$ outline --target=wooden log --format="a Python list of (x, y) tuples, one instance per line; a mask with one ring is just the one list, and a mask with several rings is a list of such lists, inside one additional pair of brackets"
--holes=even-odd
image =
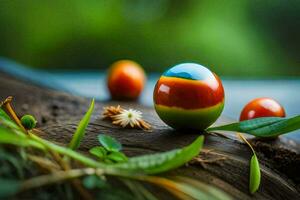
[[(204, 149), (199, 156), (187, 165), (167, 173), (173, 175), (182, 175), (194, 178), (215, 186), (225, 191), (235, 199), (300, 199), (300, 146), (295, 142), (282, 137), (272, 141), (263, 141), (252, 139), (251, 142), (257, 152), (258, 157), (260, 161), (262, 176), (261, 187), (254, 195), (250, 195), (248, 191), (250, 150), (246, 145), (242, 143), (231, 133), (228, 138), (218, 134), (210, 134), (206, 136)], [(128, 156), (132, 156), (164, 151), (185, 146), (193, 141), (200, 133), (181, 131), (175, 131), (167, 126), (161, 121), (152, 108), (145, 107), (133, 102), (97, 102), (91, 122), (88, 127), (86, 135), (80, 147), (81, 151), (85, 152), (92, 147), (98, 145), (97, 135), (103, 133), (111, 135), (119, 140), (124, 146), (124, 151)], [(14, 100), (13, 104), (20, 116), (27, 113), (33, 114), (38, 120), (39, 124), (39, 128), (45, 132), (41, 137), (57, 142), (65, 144), (69, 142), (78, 122), (85, 112), (91, 100), (83, 98), (41, 87), (32, 84), (25, 81), (18, 80), (0, 72), (0, 100), (8, 96), (14, 96)], [(145, 119), (152, 125), (153, 129), (150, 131), (145, 131), (134, 129), (125, 129), (112, 125), (110, 122), (102, 120), (101, 114), (103, 106), (119, 104), (126, 108), (134, 108), (142, 111)], [(222, 123), (231, 121), (222, 116), (217, 123)]]

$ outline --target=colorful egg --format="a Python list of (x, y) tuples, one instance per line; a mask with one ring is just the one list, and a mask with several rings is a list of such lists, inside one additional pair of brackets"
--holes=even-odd
[(144, 87), (146, 79), (145, 73), (142, 67), (137, 63), (133, 61), (129, 60), (121, 60), (112, 64), (109, 70), (107, 82), (108, 88), (112, 98), (114, 99), (123, 100), (133, 100), (138, 98), (142, 91)]
[(205, 67), (194, 63), (182, 63), (184, 64), (179, 64), (171, 68), (164, 73), (157, 82), (154, 91), (154, 104), (156, 112), (163, 121), (170, 126), (176, 129), (188, 129), (203, 130), (215, 122), (222, 112), (224, 105), (224, 90), (221, 81), (218, 76)]
[(256, 98), (249, 102), (243, 109), (240, 116), (240, 121), (248, 120), (250, 119), (262, 117), (285, 117), (285, 111), (283, 107), (276, 101), (274, 99), (268, 98)]

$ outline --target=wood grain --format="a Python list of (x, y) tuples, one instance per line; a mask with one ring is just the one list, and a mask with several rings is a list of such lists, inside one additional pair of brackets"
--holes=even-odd
[[(206, 135), (205, 146), (202, 152), (197, 158), (187, 165), (172, 171), (166, 175), (182, 175), (191, 177), (213, 185), (223, 190), (229, 194), (235, 199), (300, 199), (299, 190), (300, 192), (300, 149), (299, 145), (292, 141), (281, 137), (272, 141), (263, 141), (252, 139), (251, 142), (256, 151), (261, 164), (262, 174), (262, 180), (260, 189), (254, 195), (250, 195), (248, 191), (249, 163), (251, 152), (247, 146), (236, 139), (234, 133), (230, 133), (227, 138), (217, 134)], [(80, 147), (80, 151), (85, 152), (92, 147), (98, 145), (96, 136), (101, 133), (109, 134), (117, 138), (124, 146), (124, 151), (127, 155), (132, 156), (164, 151), (185, 146), (193, 141), (200, 133), (184, 131), (174, 131), (163, 123), (152, 108), (144, 107), (134, 102), (114, 102), (96, 102), (95, 111), (85, 137)], [(20, 116), (27, 113), (35, 115), (39, 123), (39, 128), (45, 132), (42, 136), (52, 141), (65, 144), (69, 142), (77, 124), (89, 106), (91, 100), (40, 87), (11, 77), (0, 72), (0, 98), (3, 99), (10, 95), (14, 96), (14, 106)], [(145, 119), (153, 125), (153, 131), (145, 131), (133, 129), (124, 129), (114, 126), (109, 121), (103, 121), (101, 115), (102, 107), (108, 105), (116, 105), (120, 104), (126, 108), (134, 108), (142, 111)], [(221, 117), (217, 123), (224, 123), (230, 121), (225, 117)]]

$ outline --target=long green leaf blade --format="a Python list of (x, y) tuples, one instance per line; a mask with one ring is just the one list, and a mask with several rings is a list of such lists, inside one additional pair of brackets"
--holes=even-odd
[(203, 145), (204, 140), (204, 136), (199, 136), (193, 143), (181, 149), (177, 149), (162, 153), (158, 153), (149, 155), (139, 156), (128, 159), (128, 162), (112, 165), (118, 168), (126, 169), (131, 170), (139, 170), (147, 174), (152, 174), (161, 173), (178, 167), (184, 164), (190, 160), (197, 155), (198, 155)]
[(249, 190), (251, 194), (255, 193), (258, 189), (260, 184), (261, 176), (259, 164), (256, 154), (253, 154), (253, 155), (250, 162), (250, 177), (249, 186)]
[(249, 131), (266, 126), (267, 126), (280, 121), (284, 119), (283, 118), (273, 117), (267, 117), (265, 118), (257, 118), (240, 122), (233, 123), (215, 127), (208, 128), (207, 131), (223, 130), (226, 131), (239, 131), (237, 132), (245, 131)]
[(168, 179), (163, 177), (149, 176), (139, 176), (141, 177), (137, 177), (137, 179), (151, 183), (161, 187), (167, 190), (176, 196), (181, 199), (189, 199), (204, 200), (202, 199), (209, 200), (229, 200), (232, 198), (222, 191), (212, 186), (206, 184), (198, 180), (197, 181), (186, 177), (176, 177), (173, 179)]
[(85, 130), (90, 120), (90, 118), (94, 109), (94, 99), (93, 99), (90, 106), (88, 110), (82, 119), (79, 123), (77, 128), (68, 147), (73, 150), (78, 148), (85, 134)]
[(209, 128), (207, 130), (208, 132), (220, 130), (223, 131), (234, 131), (246, 133), (259, 137), (272, 137), (276, 136), (300, 129), (300, 115), (294, 117), (288, 118), (270, 117), (258, 118), (230, 124), (222, 126), (215, 127)]
[(4, 110), (0, 108), (0, 125), (2, 125), (8, 128), (12, 129), (16, 132), (17, 130), (18, 134), (17, 132), (18, 135), (21, 131), (22, 132), (19, 126), (12, 120), (11, 119), (8, 115)]
[(198, 180), (196, 180), (186, 177), (175, 177), (175, 179), (174, 180), (182, 184), (183, 182), (186, 186), (187, 187), (194, 187), (198, 192), (196, 193), (200, 193), (202, 198), (198, 195), (194, 195), (194, 197), (197, 197), (201, 199), (213, 200), (230, 200), (231, 198), (231, 197), (221, 190), (213, 186), (207, 184)]
[(71, 157), (72, 158), (90, 167), (99, 168), (104, 168), (106, 165), (100, 162), (98, 162), (84, 155), (69, 148), (64, 147), (51, 142), (41, 138), (36, 135), (33, 134), (29, 137), (35, 141), (39, 143), (45, 147), (45, 148), (50, 149), (59, 153), (65, 156)]
[(296, 130), (300, 128), (300, 116), (296, 116), (296, 117), (285, 119), (282, 120), (272, 124), (268, 126), (266, 126), (253, 130), (251, 130), (250, 134), (251, 134), (258, 137), (272, 137), (280, 135), (286, 133)]
[(10, 118), (4, 110), (0, 108), (0, 118), (1, 118), (8, 120), (12, 120)]
[(26, 136), (25, 135), (21, 135), (13, 134), (15, 133), (11, 130), (4, 127), (0, 125), (0, 143), (3, 144), (7, 144), (14, 145), (22, 147), (34, 147), (40, 149), (44, 149), (44, 146), (37, 142), (30, 139)]

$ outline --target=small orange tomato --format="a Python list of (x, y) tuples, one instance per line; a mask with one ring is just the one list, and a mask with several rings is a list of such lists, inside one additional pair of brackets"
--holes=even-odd
[(112, 64), (109, 69), (108, 77), (107, 82), (108, 88), (113, 99), (126, 100), (133, 100), (138, 98), (142, 91), (144, 87), (146, 79), (144, 70), (142, 68), (139, 64), (133, 61), (127, 60), (121, 60)]
[(285, 117), (285, 111), (283, 107), (276, 101), (274, 99), (268, 98), (256, 98), (258, 99), (254, 99), (247, 104), (243, 109), (240, 116), (240, 121), (248, 120), (250, 119), (262, 117)]

